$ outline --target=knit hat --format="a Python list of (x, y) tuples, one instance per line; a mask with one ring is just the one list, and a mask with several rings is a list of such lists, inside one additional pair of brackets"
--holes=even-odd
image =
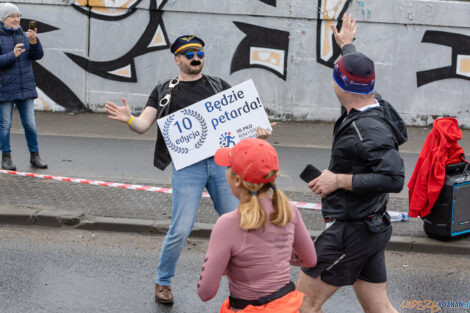
[(362, 53), (353, 53), (342, 56), (334, 66), (333, 77), (336, 82), (343, 91), (360, 94), (369, 94), (373, 91), (375, 82), (375, 73), (373, 61)]
[(235, 173), (241, 177), (245, 181), (257, 184), (270, 182), (275, 180), (276, 176), (265, 178), (272, 170), (278, 171), (279, 169), (277, 152), (271, 144), (264, 140), (256, 138), (248, 138), (242, 140), (233, 147), (227, 148), (219, 148), (216, 152), (214, 158), (217, 165), (222, 166), (230, 166)]
[(11, 3), (0, 3), (0, 21), (2, 22), (9, 16), (13, 14), (21, 14), (19, 8), (15, 5)]

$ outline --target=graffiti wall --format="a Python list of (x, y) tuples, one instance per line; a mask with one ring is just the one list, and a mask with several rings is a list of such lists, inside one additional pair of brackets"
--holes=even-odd
[(358, 18), (358, 34), (355, 42), (358, 49), (372, 58), (376, 65), (376, 89), (395, 106), (409, 125), (429, 125), (436, 117), (455, 116), (463, 127), (470, 128), (470, 1), (373, 0), (241, 0), (235, 1), (203, 0), (22, 0), (16, 2), (22, 11), (24, 27), (30, 19), (38, 21), (38, 35), (45, 50), (45, 58), (33, 63), (40, 96), (35, 102), (37, 110), (102, 112), (106, 101), (119, 102), (122, 95), (126, 97), (134, 112), (138, 113), (144, 108), (148, 96), (157, 82), (178, 75), (178, 70), (169, 49), (171, 42), (179, 35), (196, 34), (206, 41), (206, 56), (205, 73), (221, 77), (234, 85), (252, 77), (271, 118), (285, 120), (331, 121), (338, 117), (340, 108), (332, 90), (332, 67), (341, 52), (332, 37), (331, 24), (341, 27), (340, 18), (344, 12), (351, 13)]

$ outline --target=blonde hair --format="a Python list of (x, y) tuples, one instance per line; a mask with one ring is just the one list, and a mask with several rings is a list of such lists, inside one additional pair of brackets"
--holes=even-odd
[[(240, 215), (240, 227), (245, 230), (255, 230), (263, 227), (264, 231), (267, 217), (266, 211), (259, 202), (256, 195), (252, 195), (250, 199), (240, 204), (238, 208), (238, 212)], [(275, 226), (282, 227), (290, 223), (292, 216), (292, 211), (288, 199), (282, 191), (274, 188), (272, 202), (274, 209), (268, 220)], [(265, 183), (258, 184), (252, 183), (242, 180), (242, 183), (245, 188), (251, 192), (262, 193), (267, 191), (274, 186), (274, 182)], [(262, 178), (269, 178), (276, 175), (278, 171), (272, 171)], [(232, 173), (235, 174), (232, 169)]]

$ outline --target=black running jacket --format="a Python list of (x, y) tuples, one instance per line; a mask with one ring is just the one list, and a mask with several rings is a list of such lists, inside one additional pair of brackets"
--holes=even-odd
[(385, 210), (389, 192), (400, 192), (404, 184), (404, 163), (398, 151), (398, 146), (407, 141), (407, 133), (405, 124), (399, 115), (389, 103), (381, 99), (380, 95), (375, 95), (380, 107), (370, 108), (362, 112), (352, 109), (348, 115), (344, 110), (342, 115), (335, 124), (331, 158), (329, 170), (338, 174), (353, 174), (352, 185), (352, 191), (339, 189), (322, 199), (322, 213), (325, 220), (332, 219), (350, 221), (361, 220), (371, 214)]

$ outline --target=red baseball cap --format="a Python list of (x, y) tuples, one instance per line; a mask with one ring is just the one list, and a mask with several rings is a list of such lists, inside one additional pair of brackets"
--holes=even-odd
[(229, 148), (219, 148), (216, 152), (214, 158), (217, 165), (222, 166), (227, 166), (232, 167), (232, 170), (244, 180), (253, 183), (266, 183), (275, 180), (277, 175), (267, 178), (263, 178), (269, 173), (274, 170), (279, 171), (278, 158), (277, 153), (273, 146), (264, 140), (256, 138), (248, 138), (242, 140), (233, 147)]

